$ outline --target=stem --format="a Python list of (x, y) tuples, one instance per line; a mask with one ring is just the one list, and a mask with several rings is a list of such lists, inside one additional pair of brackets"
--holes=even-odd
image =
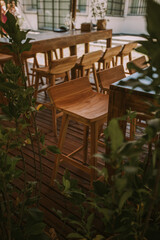
[(38, 154), (40, 163), (40, 178), (38, 192), (40, 193), (38, 194), (39, 196), (38, 200), (37, 205), (39, 205), (39, 200), (41, 192), (42, 184), (42, 158), (40, 148), (40, 142), (38, 134), (36, 122), (35, 117), (36, 116), (32, 113), (33, 124), (35, 131), (35, 135), (37, 139), (38, 150)]
[(36, 168), (37, 170), (36, 165), (36, 156), (34, 148), (33, 140), (30, 129), (28, 128), (30, 127), (27, 127), (29, 134), (31, 142), (32, 152), (33, 150), (34, 163), (35, 177), (36, 180), (37, 178), (37, 173)]

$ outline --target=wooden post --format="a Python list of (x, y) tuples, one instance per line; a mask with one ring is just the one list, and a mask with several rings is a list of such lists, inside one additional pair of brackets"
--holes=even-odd
[[(76, 16), (76, 12), (77, 0), (71, 0), (71, 11), (72, 15), (71, 13), (72, 19), (75, 23)], [(74, 25), (72, 21), (72, 28), (73, 30), (75, 26)]]

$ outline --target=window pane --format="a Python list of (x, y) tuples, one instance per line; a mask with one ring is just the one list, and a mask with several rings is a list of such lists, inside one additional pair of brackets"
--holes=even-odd
[(128, 15), (145, 15), (146, 7), (146, 0), (130, 0), (129, 3)]
[(107, 5), (107, 15), (114, 16), (123, 16), (124, 14), (124, 2), (126, 1), (122, 0), (108, 0)]

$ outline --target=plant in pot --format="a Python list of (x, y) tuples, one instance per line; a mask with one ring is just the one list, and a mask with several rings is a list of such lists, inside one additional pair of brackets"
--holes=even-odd
[[(107, 0), (92, 0), (91, 3), (91, 16), (93, 20), (94, 23), (95, 21), (97, 24), (97, 30), (102, 30), (106, 29), (107, 21), (105, 17), (106, 17), (107, 5)], [(95, 25), (93, 22), (93, 27)]]

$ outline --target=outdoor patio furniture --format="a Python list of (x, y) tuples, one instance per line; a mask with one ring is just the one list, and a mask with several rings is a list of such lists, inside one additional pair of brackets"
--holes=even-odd
[(132, 68), (128, 68), (128, 65), (132, 63), (133, 64), (139, 68), (144, 69), (142, 68), (147, 68), (148, 66), (147, 62), (146, 64), (146, 60), (145, 56), (141, 56), (141, 57), (135, 59), (127, 63), (127, 67), (129, 71), (130, 74), (132, 74), (136, 72), (136, 69)]
[(123, 65), (124, 61), (123, 61), (125, 56), (128, 56), (130, 62), (132, 59), (132, 50), (133, 50), (137, 47), (137, 43), (135, 42), (130, 42), (132, 43), (124, 44), (120, 52), (116, 57), (116, 66), (118, 62), (118, 58), (120, 58), (120, 64)]
[[(97, 143), (99, 132), (99, 128), (102, 124), (106, 122), (107, 118), (108, 106), (108, 102), (109, 96), (99, 93), (93, 91), (90, 84), (88, 77), (82, 77), (69, 82), (68, 82), (48, 88), (48, 93), (50, 97), (51, 101), (53, 107), (58, 109), (63, 112), (63, 117), (60, 132), (59, 138), (58, 147), (62, 154), (57, 154), (55, 160), (51, 180), (51, 184), (53, 185), (57, 175), (59, 165), (62, 159), (77, 168), (80, 169), (86, 173), (90, 174), (90, 178), (91, 184), (96, 178), (96, 169), (88, 167), (91, 166), (97, 167), (96, 157), (94, 155), (97, 151)], [(80, 149), (66, 155), (65, 156), (62, 152), (68, 126), (69, 120), (74, 120), (80, 123), (84, 124), (85, 128), (90, 127), (91, 157), (89, 161), (89, 166), (87, 166), (70, 157)], [(86, 162), (84, 159), (84, 163)]]
[[(37, 103), (41, 103), (45, 106), (51, 109), (52, 109), (53, 125), (53, 131), (55, 136), (57, 136), (57, 118), (62, 115), (61, 113), (59, 114), (56, 113), (56, 108), (51, 107), (51, 106), (50, 102), (45, 99), (41, 100), (43, 99), (38, 98), (38, 93), (39, 93), (45, 90), (50, 86), (54, 86), (56, 83), (56, 79), (60, 77), (62, 77), (64, 82), (65, 80), (70, 81), (71, 79), (70, 70), (73, 68), (77, 60), (77, 56), (72, 56), (70, 57), (62, 58), (57, 60), (51, 61), (49, 66), (46, 67), (36, 68), (33, 70), (37, 73), (36, 74), (35, 91), (34, 96), (36, 100)], [(41, 86), (39, 84), (39, 80), (41, 77), (45, 77), (50, 80), (48, 81), (50, 82), (46, 82), (46, 84)]]
[[(148, 115), (148, 119), (152, 118), (151, 114), (149, 112), (149, 106), (148, 101), (151, 101), (152, 103), (157, 105), (155, 98), (154, 100), (155, 95), (154, 91), (148, 92), (140, 88), (132, 90), (132, 86), (120, 86), (118, 85), (119, 81), (118, 81), (110, 85), (109, 103), (108, 122), (113, 118), (116, 118), (121, 117), (125, 115), (127, 110), (133, 111), (137, 112), (137, 116), (132, 120), (137, 121), (137, 119), (143, 119), (147, 117)], [(139, 78), (139, 73), (137, 72), (133, 74), (128, 76), (122, 80), (125, 83), (131, 79), (134, 81), (135, 78), (136, 80), (138, 76)], [(122, 130), (124, 134), (125, 137), (126, 135), (126, 121), (120, 121), (120, 125)], [(135, 121), (132, 126), (136, 127), (137, 123)], [(146, 83), (148, 83), (149, 79), (146, 79)], [(135, 129), (133, 129), (133, 134), (135, 133)], [(144, 127), (144, 123), (143, 125), (140, 125)], [(145, 78), (142, 80), (145, 81)], [(130, 137), (133, 138), (133, 135)]]
[[(101, 58), (99, 59), (98, 64), (98, 70), (99, 72), (102, 68), (104, 70), (105, 69), (110, 68), (110, 64), (112, 61), (112, 67), (116, 66), (115, 65), (115, 57), (118, 55), (122, 48), (122, 46), (115, 46), (117, 47), (107, 48), (106, 50), (103, 54)], [(102, 67), (101, 66), (102, 64)]]
[(88, 76), (89, 78), (90, 72), (92, 70), (94, 78), (94, 84), (96, 87), (97, 92), (99, 92), (99, 87), (96, 71), (95, 63), (98, 62), (98, 61), (102, 55), (103, 52), (100, 50), (92, 52), (90, 52), (85, 54), (80, 58), (78, 60), (76, 64), (76, 68), (78, 72), (78, 77), (81, 77)]

